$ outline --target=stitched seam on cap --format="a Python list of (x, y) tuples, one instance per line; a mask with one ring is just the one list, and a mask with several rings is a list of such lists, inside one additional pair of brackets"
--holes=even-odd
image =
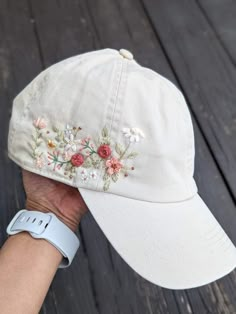
[[(110, 124), (109, 133), (110, 134), (112, 127), (114, 116), (115, 111), (117, 103), (118, 96), (119, 94), (119, 90), (121, 82), (122, 75), (123, 69), (123, 60), (121, 59), (117, 61), (120, 66), (120, 70), (119, 68), (117, 75), (116, 80), (118, 80), (115, 91), (116, 91), (115, 100), (113, 106), (113, 112)], [(95, 189), (98, 190), (99, 190), (99, 185), (102, 179), (103, 174), (102, 173), (102, 166), (100, 166), (99, 171), (100, 169), (100, 174), (97, 181)], [(109, 114), (109, 107), (107, 113), (108, 117), (105, 119), (108, 120)], [(109, 105), (112, 106), (112, 105), (113, 104)]]
[[(114, 139), (117, 134), (118, 131), (120, 131), (118, 123), (120, 122), (122, 110), (121, 105), (123, 101), (124, 103), (124, 95), (127, 79), (128, 71), (128, 67), (129, 61), (125, 59), (123, 61), (122, 76), (120, 81), (119, 90), (117, 97), (116, 107), (114, 108), (114, 112), (112, 122), (112, 128), (114, 135)], [(111, 133), (112, 135), (112, 130)]]

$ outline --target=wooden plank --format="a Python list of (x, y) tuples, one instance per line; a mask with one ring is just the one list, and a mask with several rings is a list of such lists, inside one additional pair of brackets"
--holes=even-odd
[(236, 65), (236, 48), (235, 44), (236, 38), (235, 25), (236, 9), (236, 5), (235, 1), (229, 0), (222, 1), (220, 0), (196, 0), (199, 6), (205, 15), (205, 16), (212, 28), (215, 32), (219, 40), (228, 54), (234, 66)]
[(69, 0), (71, 1), (56, 0), (48, 1), (44, 0), (40, 1), (34, 0), (29, 1), (31, 9), (31, 17), (34, 22), (35, 27), (35, 31), (37, 34), (38, 40), (38, 44), (41, 50), (42, 58), (46, 67), (65, 58), (78, 54), (96, 47), (96, 39), (92, 34), (88, 26), (88, 20), (83, 3), (79, 1)]
[[(143, 14), (137, 9), (137, 5), (133, 2), (119, 1), (120, 6), (119, 8), (122, 12), (118, 19), (119, 23), (117, 27), (118, 31), (122, 34), (128, 33), (128, 29), (132, 35), (128, 41), (128, 49), (131, 47), (131, 50), (140, 62), (143, 60), (136, 55), (141, 51), (140, 42), (142, 43), (143, 49), (142, 55), (147, 55), (152, 57), (150, 64), (152, 64), (152, 68), (159, 69), (162, 65), (164, 73), (167, 77), (171, 78), (170, 72), (170, 68), (166, 66), (166, 60), (163, 56), (162, 52), (160, 56), (160, 49), (156, 43), (156, 40), (150, 40), (155, 37), (149, 26), (144, 28), (145, 22), (148, 26), (147, 20)], [(99, 6), (95, 7), (90, 4), (91, 11), (94, 8), (93, 19), (96, 19), (97, 33), (100, 29), (100, 34), (103, 34), (103, 46), (112, 45), (116, 48), (119, 47), (117, 41), (114, 42), (109, 40), (112, 35), (116, 37), (114, 31), (114, 25), (112, 28), (112, 32), (105, 26), (111, 23), (111, 20), (105, 19), (101, 8), (106, 7), (109, 13), (107, 1), (100, 3), (100, 15), (99, 12)], [(214, 163), (200, 133), (195, 124), (196, 133), (197, 131), (196, 137), (200, 140), (199, 147), (204, 151), (204, 155), (199, 157), (204, 157), (204, 159), (200, 158), (200, 163), (203, 168), (201, 172), (202, 176), (206, 173), (206, 169), (209, 169), (208, 178), (213, 179), (214, 170), (218, 174), (217, 167), (213, 168)], [(224, 184), (222, 178), (217, 178), (216, 187), (217, 185), (217, 192), (221, 193), (222, 197), (227, 194), (227, 200), (225, 204), (221, 204), (221, 206), (225, 206), (230, 208), (230, 218), (234, 219), (235, 223), (234, 212), (234, 205)], [(199, 299), (195, 293), (195, 299), (191, 300), (193, 309), (197, 308), (201, 313), (208, 312), (205, 303), (199, 294)], [(216, 311), (216, 303), (211, 303), (211, 299), (208, 302), (208, 308), (214, 308)], [(185, 308), (179, 306), (180, 310), (185, 313), (189, 308), (188, 301)], [(216, 205), (220, 210), (221, 208), (216, 200), (212, 203), (213, 209)], [(178, 301), (183, 297), (180, 292), (176, 292)], [(124, 42), (127, 43), (126, 35), (123, 35), (124, 37), (120, 44), (120, 47)], [(230, 234), (235, 236), (233, 225)], [(126, 32), (124, 32), (123, 27), (124, 23), (127, 27)], [(206, 185), (205, 194), (209, 196), (207, 187)], [(230, 225), (227, 220), (223, 225), (228, 226)], [(140, 34), (135, 41), (135, 34)], [(221, 216), (221, 220), (224, 216), (219, 213), (218, 218)], [(201, 292), (204, 292), (205, 288), (200, 288)], [(106, 43), (106, 37), (108, 37), (108, 39)], [(212, 193), (215, 191), (213, 187)], [(107, 36), (107, 32), (109, 32), (108, 36)], [(205, 181), (207, 186), (207, 180), (206, 181)]]
[(194, 0), (175, 0), (170, 2), (167, 7), (165, 0), (153, 1), (142, 0), (146, 11), (163, 45), (165, 52), (169, 59), (188, 100), (195, 115), (205, 135), (209, 145), (215, 157), (235, 200), (236, 196), (236, 143), (235, 139), (236, 133), (236, 121), (235, 92), (236, 72), (227, 54), (204, 16)]
[[(83, 239), (86, 251), (89, 257), (89, 264), (93, 274), (93, 279), (99, 313), (192, 313), (206, 313), (210, 312), (218, 313), (222, 307), (226, 310), (231, 306), (222, 296), (220, 306), (216, 297), (215, 288), (220, 282), (225, 289), (226, 278), (222, 279), (213, 284), (189, 291), (172, 291), (154, 286), (135, 274), (121, 259), (106, 240), (102, 232), (94, 221), (91, 215), (87, 215), (81, 225)], [(90, 41), (90, 49), (103, 47), (124, 48), (130, 49), (141, 63), (150, 66), (174, 81), (174, 76), (152, 29), (141, 7), (137, 1), (105, 1), (87, 1), (81, 10), (89, 32), (96, 42), (95, 46)], [(217, 168), (201, 133), (195, 123), (195, 129), (197, 141), (197, 170), (196, 179), (201, 185), (200, 189), (201, 193), (212, 208), (213, 212), (225, 227), (230, 235), (235, 238), (234, 228), (227, 222), (231, 220), (235, 222), (234, 213), (235, 208), (220, 172)], [(43, 25), (44, 20), (49, 20), (51, 3), (33, 1), (33, 7), (37, 25)], [(68, 20), (71, 13), (65, 10), (59, 14), (64, 16), (61, 28), (69, 31)], [(71, 56), (70, 42), (63, 48), (63, 52), (58, 51), (54, 61), (62, 56)], [(39, 36), (42, 42), (47, 42), (47, 33), (48, 27), (46, 23), (39, 30)], [(45, 64), (53, 62), (53, 53), (44, 52), (44, 56), (49, 55)], [(70, 3), (74, 13), (79, 21), (80, 12)], [(38, 6), (44, 6), (44, 15), (37, 15)], [(226, 277), (234, 285), (232, 274)], [(226, 208), (227, 215), (222, 213), (222, 208)], [(233, 302), (231, 294), (228, 298), (229, 302)], [(218, 192), (219, 199), (214, 198)], [(51, 51), (56, 48), (50, 46)], [(57, 24), (51, 27), (56, 28)]]
[[(174, 310), (169, 313), (178, 313), (180, 311), (182, 312), (187, 308), (183, 306), (181, 307), (175, 307), (173, 300), (177, 300), (177, 303), (181, 303), (181, 292), (176, 292), (176, 299), (172, 291), (167, 290), (156, 287), (149, 284), (143, 280), (141, 286), (140, 281), (136, 286), (135, 283), (135, 276), (131, 270), (123, 263), (118, 255), (112, 249), (107, 243), (107, 247), (110, 249), (106, 251), (102, 254), (101, 259), (97, 267), (95, 264), (97, 256), (101, 257), (95, 253), (100, 253), (100, 249), (104, 249), (105, 245), (104, 244), (106, 240), (102, 241), (101, 236), (101, 231), (99, 231), (97, 238), (97, 233), (95, 239), (98, 239), (99, 245), (96, 249), (92, 242), (94, 240), (90, 230), (89, 227), (93, 227), (92, 231), (97, 228), (96, 224), (93, 226), (92, 223), (87, 228), (83, 228), (87, 233), (84, 240), (87, 246), (85, 249), (89, 252), (89, 264), (94, 263), (92, 265), (93, 269), (98, 277), (96, 281), (97, 289), (105, 289), (102, 293), (104, 300), (100, 299), (99, 307), (99, 313), (102, 307), (101, 313), (105, 313), (106, 310), (112, 310), (106, 313), (116, 313), (123, 307), (125, 312), (121, 313), (138, 313), (139, 308), (140, 304), (139, 300), (141, 297), (143, 304), (141, 307), (142, 313), (149, 313), (153, 313), (157, 312), (160, 308), (162, 306), (160, 313), (168, 313), (167, 311), (171, 308)], [(148, 31), (143, 31), (143, 37), (148, 36), (145, 38), (139, 38), (136, 42), (132, 38), (132, 43), (135, 47), (133, 51), (135, 55), (140, 54), (140, 62), (146, 54), (146, 49), (140, 49), (140, 40), (143, 40), (143, 43), (149, 43), (149, 35), (154, 38), (155, 36), (150, 30), (150, 27), (147, 27)], [(109, 284), (107, 289), (102, 286), (106, 286), (108, 277), (113, 286), (113, 280), (118, 283), (114, 285), (115, 288), (121, 286), (122, 291), (121, 295), (116, 295), (117, 291), (113, 291), (113, 297), (108, 309), (102, 302), (107, 302), (106, 295), (108, 299), (110, 295), (108, 292)], [(130, 23), (128, 24), (131, 29), (131, 34), (135, 33), (135, 29), (138, 32), (139, 28), (134, 28), (130, 26), (136, 25), (139, 18), (143, 18), (145, 22), (149, 25), (146, 20), (144, 15), (141, 10), (137, 9), (136, 4), (132, 2), (132, 9), (136, 8), (135, 10), (136, 18), (131, 19)], [(211, 175), (208, 182), (214, 177), (214, 172), (218, 173), (217, 168), (212, 168), (213, 162), (206, 146), (203, 150), (204, 157), (204, 161), (206, 157), (208, 161), (205, 166), (209, 171)], [(149, 48), (148, 50), (149, 56), (147, 62), (150, 62), (150, 65), (155, 62), (148, 60), (154, 60), (157, 55), (159, 56), (160, 51), (157, 44), (154, 39), (150, 45), (154, 45), (154, 48)], [(161, 299), (161, 305), (157, 305), (157, 299), (161, 296), (161, 292), (162, 293), (169, 296), (168, 300), (172, 300), (171, 306), (169, 303), (166, 312), (162, 312), (166, 309), (165, 305), (166, 301)], [(112, 37), (112, 32), (108, 30), (105, 31), (104, 37), (100, 36), (104, 33), (99, 32), (95, 29), (89, 24), (89, 26), (94, 34), (98, 33), (97, 37), (101, 37), (103, 38), (106, 37), (106, 32), (109, 32), (110, 40), (112, 40), (111, 44), (114, 44)], [(46, 63), (50, 64), (54, 60), (48, 61), (51, 57), (53, 60), (53, 52), (54, 48), (52, 44), (50, 47), (50, 53), (48, 53), (48, 59), (45, 57)], [(226, 199), (226, 201), (220, 203), (219, 205), (226, 206), (224, 205), (231, 206), (229, 201), (230, 199), (226, 189), (225, 193), (223, 194)], [(218, 187), (217, 190), (222, 190), (223, 181), (220, 175), (218, 176), (216, 186)], [(191, 301), (197, 309), (204, 309), (204, 305), (200, 306), (196, 304), (196, 295), (194, 294)], [(130, 289), (125, 290), (126, 285), (123, 276), (127, 274), (128, 271), (128, 280), (131, 275), (131, 279), (128, 282)], [(109, 255), (109, 250), (112, 251), (113, 260), (110, 259), (111, 266), (110, 267), (106, 265), (108, 262), (107, 258)], [(129, 297), (131, 294), (131, 300), (127, 306), (127, 301), (129, 301), (129, 298), (123, 295), (125, 291), (129, 290)], [(161, 68), (162, 62), (166, 64), (166, 59), (162, 57), (161, 59), (158, 59)], [(67, 47), (63, 53), (69, 56), (70, 48), (71, 47)], [(213, 313), (217, 311), (217, 305), (212, 302)], [(123, 34), (120, 39), (123, 43), (126, 39), (126, 35), (122, 32)], [(113, 272), (115, 277), (117, 276), (116, 274), (118, 271), (121, 275), (117, 278), (112, 278), (111, 273)], [(85, 219), (92, 219), (92, 216), (88, 216), (84, 219), (83, 223), (90, 223)], [(163, 67), (163, 74), (165, 74), (165, 71), (171, 73), (168, 67), (167, 68)], [(101, 271), (105, 271), (106, 276), (103, 276), (106, 278), (100, 278), (104, 273)], [(56, 57), (60, 59), (60, 53), (59, 51)], [(117, 298), (118, 298), (118, 304), (116, 307), (115, 302)], [(108, 3), (104, 3), (107, 5), (107, 11), (109, 8)], [(110, 23), (110, 19), (107, 18), (106, 21)], [(114, 4), (111, 4), (113, 9), (115, 8)], [(157, 66), (157, 60), (153, 66)], [(106, 267), (100, 264), (104, 262)], [(58, 309), (61, 310), (61, 305), (59, 305)], [(116, 33), (117, 32), (113, 33), (113, 39)], [(135, 303), (135, 298), (137, 298), (137, 303)], [(70, 302), (75, 302), (72, 298)], [(202, 172), (204, 175), (205, 167)], [(51, 10), (47, 13), (51, 14)], [(42, 34), (40, 38), (44, 38)], [(45, 41), (45, 45), (47, 45), (47, 41)], [(61, 49), (65, 49), (64, 45)], [(128, 268), (124, 271), (124, 267)], [(60, 287), (60, 291), (62, 291), (62, 287)], [(133, 294), (137, 295), (134, 298)], [(101, 14), (100, 19), (103, 18)], [(45, 26), (45, 33), (47, 28)], [(123, 15), (121, 17), (125, 14), (121, 11)], [(125, 33), (128, 31), (125, 29)], [(60, 294), (62, 297), (62, 292)], [(76, 11), (78, 15), (79, 16), (78, 12)], [(66, 26), (66, 23), (63, 24)], [(109, 44), (109, 41), (106, 42)], [(94, 259), (91, 258), (94, 256)], [(56, 23), (55, 29), (57, 25)], [(173, 74), (169, 74), (170, 76)], [(133, 287), (135, 286), (135, 290)], [(207, 181), (206, 184), (207, 187)]]
[[(13, 97), (33, 79), (42, 69), (42, 62), (39, 51), (28, 6), (26, 1), (4, 1), (0, 0), (0, 19), (1, 21), (0, 34), (1, 41), (0, 46), (0, 92), (1, 96), (0, 117), (1, 130), (0, 149), (0, 208), (1, 212), (0, 227), (0, 245), (1, 247), (7, 236), (5, 230), (7, 225), (15, 212), (24, 207), (25, 199), (20, 169), (7, 157), (7, 143), (8, 127)], [(78, 257), (70, 268), (70, 270), (59, 270), (56, 275), (48, 293), (45, 301), (40, 313), (64, 313), (67, 311), (60, 311), (66, 308), (72, 313), (86, 313), (96, 314), (97, 312), (94, 300), (87, 260), (87, 258), (82, 245), (78, 253)], [(75, 280), (75, 274), (78, 274), (79, 280)], [(73, 295), (73, 290), (77, 292), (75, 298)], [(60, 298), (60, 304), (57, 298)], [(73, 308), (77, 311), (73, 312)]]

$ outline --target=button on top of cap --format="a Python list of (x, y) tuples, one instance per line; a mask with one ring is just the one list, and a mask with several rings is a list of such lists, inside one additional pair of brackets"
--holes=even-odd
[(120, 55), (129, 60), (132, 60), (133, 58), (133, 54), (129, 51), (125, 49), (120, 49), (119, 51)]

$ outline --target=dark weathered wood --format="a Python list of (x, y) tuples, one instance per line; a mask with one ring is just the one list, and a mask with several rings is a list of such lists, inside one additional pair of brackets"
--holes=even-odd
[[(152, 311), (165, 313), (169, 312), (184, 312), (196, 310), (206, 314), (209, 308), (217, 312), (217, 305), (214, 299), (203, 300), (205, 288), (200, 288), (203, 296), (196, 292), (191, 291), (191, 299), (185, 292), (175, 292), (173, 297), (173, 292), (153, 286), (138, 276), (136, 277), (107, 242), (105, 238), (91, 216), (87, 216), (82, 223), (83, 236), (89, 258), (89, 263), (94, 275), (93, 281), (95, 286), (99, 311), (102, 313), (116, 313), (120, 310), (122, 313), (131, 312), (138, 313), (140, 308), (142, 313), (145, 307), (141, 306), (143, 301), (147, 308), (148, 313)], [(139, 4), (134, 1), (128, 3), (124, 1), (117, 2), (111, 1), (100, 1), (95, 3), (90, 1), (87, 2), (88, 10), (88, 26), (92, 35), (96, 38), (96, 47), (109, 47), (118, 48), (123, 47), (129, 49), (134, 53), (136, 58), (145, 65), (150, 66), (173, 80), (174, 76), (169, 66), (157, 41), (149, 23)], [(222, 194), (227, 195), (224, 203), (219, 204), (218, 200), (212, 201), (212, 206), (216, 206), (220, 210), (223, 206), (227, 206), (232, 218), (234, 213), (234, 205), (231, 200), (223, 181), (215, 166), (207, 147), (204, 142), (200, 134), (196, 134), (200, 141), (198, 145), (202, 150), (196, 154), (204, 153), (198, 157), (203, 168), (199, 170), (206, 183), (214, 181), (214, 189), (210, 192), (213, 194), (216, 190)], [(132, 294), (126, 294), (121, 290), (128, 285), (130, 292), (130, 286), (135, 287), (135, 281), (134, 276), (137, 278), (137, 287), (132, 289)], [(39, 35), (42, 41), (47, 37), (47, 27), (39, 28)], [(212, 199), (208, 190), (210, 188), (202, 189), (211, 201)], [(157, 302), (157, 295), (163, 294), (162, 302)], [(70, 57), (70, 46), (68, 42), (67, 50)], [(208, 169), (207, 178), (205, 178), (206, 168)], [(212, 291), (211, 285), (209, 285), (208, 290)], [(219, 174), (217, 178), (214, 178), (215, 174)], [(133, 295), (138, 294), (139, 299)], [(33, 8), (37, 11), (34, 3)], [(108, 255), (110, 250), (112, 255)], [(120, 272), (120, 277), (116, 278)], [(129, 278), (128, 282), (124, 278)], [(204, 306), (206, 302), (209, 306)], [(57, 54), (61, 53), (57, 50)], [(223, 219), (223, 215), (219, 216)], [(116, 271), (114, 274), (114, 267)]]
[(170, 62), (178, 78), (179, 82), (191, 104), (192, 109), (207, 139), (209, 145), (217, 161), (233, 195), (236, 199), (236, 143), (235, 139), (236, 133), (236, 118), (235, 94), (236, 72), (228, 55), (225, 50), (219, 42), (218, 38), (210, 26), (204, 15), (194, 0), (178, 0), (170, 1), (166, 6), (166, 1), (162, 0), (158, 1), (152, 1), (142, 0), (145, 8), (161, 41)]
[[(8, 84), (0, 84), (0, 92), (3, 96), (4, 108), (0, 105), (0, 122), (4, 124), (1, 143), (0, 158), (4, 166), (0, 168), (0, 201), (0, 208), (2, 212), (0, 226), (6, 226), (10, 218), (10, 212), (24, 205), (24, 196), (19, 169), (6, 157), (6, 144), (8, 113), (12, 97), (44, 67), (52, 64), (62, 59), (82, 52), (105, 47), (130, 49), (141, 64), (152, 68), (168, 78), (182, 89), (194, 114), (193, 119), (196, 142), (196, 166), (195, 177), (198, 184), (200, 193), (230, 237), (236, 243), (236, 224), (235, 205), (225, 180), (231, 185), (233, 175), (229, 176), (229, 170), (234, 159), (234, 145), (223, 130), (215, 127), (216, 123), (220, 124), (215, 110), (221, 105), (214, 95), (216, 109), (213, 108), (214, 102), (207, 97), (205, 85), (210, 78), (211, 93), (220, 85), (217, 73), (225, 74), (226, 79), (221, 81), (222, 98), (224, 89), (231, 92), (231, 98), (226, 98), (223, 119), (226, 129), (231, 125), (228, 116), (232, 113), (232, 99), (235, 93), (228, 83), (228, 75), (233, 75), (231, 69), (227, 74), (222, 70), (221, 59), (229, 67), (229, 59), (224, 49), (220, 49), (213, 53), (206, 41), (213, 37), (213, 47), (221, 47), (207, 22), (203, 11), (191, 1), (187, 4), (183, 1), (172, 1), (167, 4), (163, 1), (145, 1), (145, 8), (139, 0), (104, 0), (94, 1), (32, 0), (27, 2), (4, 1), (0, 0), (0, 16), (3, 26), (0, 30), (1, 45), (0, 54), (0, 80)], [(82, 244), (70, 268), (66, 270), (58, 270), (40, 313), (127, 314), (133, 313), (137, 314), (218, 313), (236, 313), (236, 298), (234, 294), (236, 283), (236, 275), (235, 271), (211, 284), (195, 289), (175, 291), (158, 287), (146, 281), (133, 271), (121, 258), (109, 243), (89, 212), (82, 220), (79, 234)], [(200, 48), (202, 44), (212, 58), (212, 63)], [(205, 116), (213, 117), (215, 113), (215, 118), (209, 118), (211, 126), (205, 126)], [(5, 236), (3, 228), (0, 233), (2, 242)], [(204, 68), (199, 67), (200, 62), (204, 62)], [(30, 54), (32, 59), (25, 53), (25, 49)], [(11, 19), (16, 19), (13, 27)], [(222, 145), (222, 150), (215, 144)], [(194, 25), (196, 21), (202, 23)], [(12, 190), (8, 186), (15, 186)]]
[(235, 24), (236, 10), (236, 5), (235, 1), (231, 0), (223, 0), (225, 1), (217, 0), (196, 0), (196, 1), (203, 12), (210, 25), (215, 32), (219, 40), (231, 59), (232, 63), (236, 66), (236, 48), (235, 44), (236, 38)]
[[(1, 97), (0, 114), (1, 133), (0, 146), (0, 211), (1, 215), (0, 224), (0, 247), (6, 239), (6, 234), (5, 229), (11, 218), (17, 210), (24, 208), (25, 197), (21, 177), (20, 169), (11, 161), (7, 158), (7, 142), (8, 126), (13, 97), (22, 89), (42, 70), (43, 66), (38, 47), (37, 38), (35, 34), (27, 2), (25, 1), (0, 1), (0, 19), (1, 23), (0, 32), (0, 93)], [(70, 271), (66, 270), (59, 270), (51, 286), (41, 311), (41, 313), (76, 313), (80, 312), (85, 313), (97, 314), (93, 293), (90, 281), (90, 276), (88, 267), (87, 258), (82, 245), (78, 253), (75, 263), (70, 267)], [(76, 296), (72, 295), (76, 290)], [(79, 272), (78, 281), (76, 276)]]

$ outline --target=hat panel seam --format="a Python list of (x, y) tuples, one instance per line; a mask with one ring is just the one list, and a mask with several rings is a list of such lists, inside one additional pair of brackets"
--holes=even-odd
[[(123, 95), (125, 90), (126, 84), (127, 75), (127, 71), (126, 71), (129, 60), (127, 60), (123, 58), (121, 58), (120, 66), (121, 64), (121, 66), (116, 79), (117, 88), (114, 91), (115, 95), (114, 102), (114, 106), (110, 105), (110, 110), (114, 109), (111, 117), (110, 119), (109, 112), (108, 113), (105, 121), (109, 121), (110, 124), (109, 137), (114, 141), (119, 130), (118, 126), (118, 122), (120, 121), (122, 111), (121, 106), (120, 106), (123, 99)], [(99, 190), (99, 184), (101, 183), (102, 177), (102, 173), (98, 178), (96, 186), (96, 190)]]
[[(108, 107), (105, 120), (105, 125), (109, 123), (107, 122), (110, 121), (109, 135), (111, 133), (112, 127), (113, 117), (117, 100), (118, 96), (119, 89), (122, 75), (123, 68), (123, 64), (122, 59), (118, 59), (116, 64), (115, 67), (116, 69), (118, 66), (118, 70), (115, 78), (114, 79), (114, 86), (115, 86), (111, 94), (110, 99), (110, 103), (108, 106)], [(100, 174), (98, 177), (98, 179), (95, 186), (95, 190), (99, 190), (99, 185), (102, 179), (103, 174), (102, 173), (102, 164), (99, 169)], [(111, 119), (110, 117), (111, 115)]]

